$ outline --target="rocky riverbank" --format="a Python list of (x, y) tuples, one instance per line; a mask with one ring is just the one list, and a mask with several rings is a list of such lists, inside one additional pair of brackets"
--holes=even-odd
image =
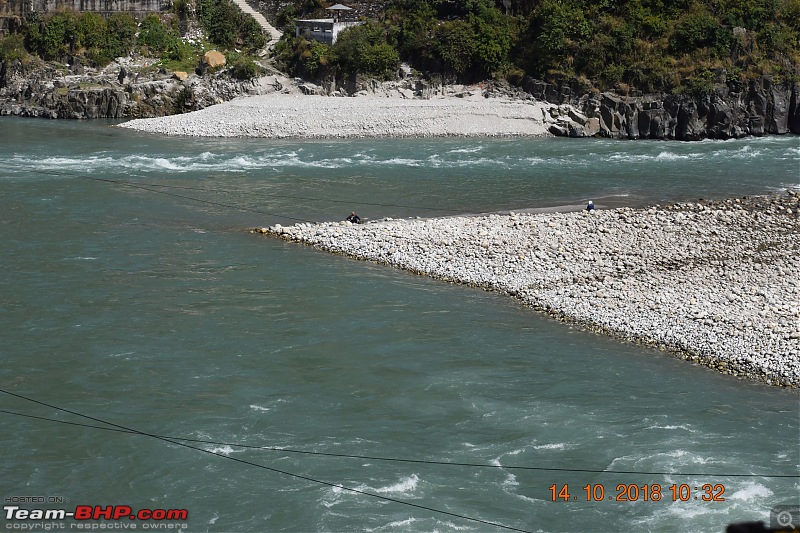
[(491, 215), (407, 220), (383, 220), (357, 226), (344, 222), (260, 228), (252, 231), (312, 245), (322, 250), (395, 266), (418, 274), (503, 292), (544, 313), (600, 332), (671, 351), (681, 358), (705, 365), (724, 373), (783, 386), (800, 387), (800, 191), (777, 196), (685, 203), (641, 209), (625, 208), (587, 212)]
[(17, 61), (0, 63), (0, 116), (11, 116), (77, 119), (156, 117), (198, 110), (242, 96), (286, 92), (300, 94), (300, 90), (293, 86), (278, 72), (257, 79), (243, 81), (234, 79), (223, 72), (203, 75), (181, 72), (175, 73), (153, 66), (152, 60), (121, 58), (102, 69), (93, 69), (83, 65), (76, 57), (71, 65), (55, 65), (51, 63), (34, 62), (27, 64)]
[[(412, 127), (394, 127), (403, 117), (382, 122), (345, 114), (314, 117), (304, 110), (296, 117), (293, 105), (283, 109), (279, 98), (273, 106), (252, 103), (241, 107), (275, 108), (278, 116), (260, 117), (269, 124), (258, 126), (254, 117), (244, 115), (239, 119), (247, 124), (237, 127), (231, 122), (235, 113), (215, 107), (213, 112), (227, 113), (223, 128), (215, 130), (211, 113), (174, 120), (175, 127), (163, 123), (134, 123), (128, 127), (162, 133), (210, 136), (315, 137), (465, 135), (552, 135), (574, 137), (600, 136), (613, 138), (699, 140), (706, 138), (725, 139), (754, 135), (800, 133), (800, 83), (777, 83), (768, 75), (745, 86), (734, 82), (721, 83), (710, 93), (700, 96), (685, 94), (620, 95), (586, 90), (575, 83), (558, 86), (527, 78), (521, 88), (494, 81), (470, 86), (448, 85), (415, 78), (405, 71), (396, 81), (385, 82), (359, 77), (339, 87), (330, 84), (321, 86), (299, 79), (292, 79), (274, 70), (264, 77), (243, 81), (233, 79), (222, 71), (215, 74), (174, 73), (155, 67), (142, 59), (120, 58), (103, 69), (89, 69), (75, 57), (71, 65), (7, 62), (0, 65), (0, 115), (82, 119), (105, 118), (154, 118), (197, 111), (244, 96), (269, 95), (305, 95), (312, 98), (300, 107), (316, 106), (328, 114), (346, 108), (356, 115), (382, 105), (388, 113), (400, 106), (417, 109), (424, 124), (416, 134)], [(507, 111), (515, 104), (518, 110), (492, 126), (485, 122), (486, 110), (438, 114), (438, 124), (428, 121), (426, 108), (453, 108), (462, 104), (444, 105), (441, 100), (484, 102), (484, 106), (473, 103), (461, 106), (497, 108), (501, 101)], [(335, 126), (352, 119), (354, 131), (339, 131)], [(441, 125), (448, 114), (461, 121), (450, 126)], [(333, 98), (324, 104), (320, 97), (357, 97), (357, 105), (348, 98)], [(409, 100), (420, 102), (434, 101), (440, 103), (408, 105)], [(531, 134), (528, 127), (533, 122), (539, 123)], [(535, 105), (542, 111), (529, 113)], [(191, 119), (201, 122), (189, 127)], [(495, 110), (487, 114), (504, 114)]]
[(707, 138), (725, 139), (788, 133), (800, 134), (800, 82), (778, 82), (770, 75), (745, 83), (725, 80), (724, 74), (712, 91), (702, 95), (682, 94), (625, 94), (590, 92), (574, 83), (557, 86), (529, 78), (524, 81), (521, 88), (536, 99), (556, 104), (568, 105), (578, 110), (579, 115), (569, 115), (578, 125), (565, 123), (551, 129), (555, 135), (576, 137), (597, 136), (624, 139), (667, 139), (694, 141)]

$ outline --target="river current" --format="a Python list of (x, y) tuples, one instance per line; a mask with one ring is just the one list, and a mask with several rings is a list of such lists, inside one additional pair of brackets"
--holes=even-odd
[[(770, 193), (800, 186), (800, 138), (793, 136), (691, 143), (552, 139), (483, 139), (296, 141), (168, 138), (121, 130), (108, 123), (4, 119), (0, 119), (0, 443), (0, 494), (9, 506), (35, 495), (53, 503), (19, 503), (20, 508), (74, 508), (79, 505), (188, 510), (185, 531), (233, 532), (378, 531), (547, 531), (723, 531), (729, 522), (768, 521), (775, 506), (800, 506), (800, 398), (796, 392), (721, 375), (650, 348), (623, 343), (552, 321), (498, 294), (450, 284), (248, 233), (247, 227), (342, 219), (352, 210), (364, 218), (435, 216), (595, 202), (600, 208)], [(4, 511), (0, 524), (10, 532), (30, 523)], [(120, 520), (117, 526), (157, 526), (155, 521)]]

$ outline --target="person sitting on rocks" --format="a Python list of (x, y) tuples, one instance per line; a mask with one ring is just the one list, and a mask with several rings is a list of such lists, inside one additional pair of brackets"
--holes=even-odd
[(595, 207), (592, 200), (589, 200), (589, 201), (586, 207), (586, 210), (590, 212), (595, 210)]
[(346, 220), (354, 224), (359, 224), (361, 223), (361, 219), (355, 212), (351, 212), (351, 213), (347, 218)]

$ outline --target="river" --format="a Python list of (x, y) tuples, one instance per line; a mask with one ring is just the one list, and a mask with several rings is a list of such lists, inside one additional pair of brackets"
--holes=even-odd
[[(0, 492), (8, 505), (39, 495), (50, 503), (18, 503), (22, 508), (74, 508), (81, 505), (187, 510), (186, 530), (215, 532), (398, 531), (537, 531), (724, 531), (727, 523), (769, 519), (775, 505), (800, 505), (800, 397), (796, 392), (721, 375), (650, 348), (623, 343), (547, 319), (505, 297), (250, 234), (245, 229), (270, 224), (343, 219), (351, 210), (366, 218), (430, 216), (595, 202), (598, 208), (759, 194), (800, 186), (800, 138), (795, 136), (689, 143), (584, 139), (480, 139), (305, 141), (165, 138), (113, 128), (111, 123), (0, 119), (0, 385), (1, 459)], [(165, 522), (120, 520), (117, 526), (166, 526)], [(23, 523), (7, 511), (0, 521), (10, 530)]]

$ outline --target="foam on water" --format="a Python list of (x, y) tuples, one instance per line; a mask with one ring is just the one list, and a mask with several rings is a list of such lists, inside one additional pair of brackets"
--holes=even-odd
[(649, 426), (645, 429), (651, 430), (652, 429), (675, 430), (679, 429), (685, 431), (692, 433), (697, 433), (697, 430), (693, 429), (684, 423), (680, 425), (666, 425), (662, 426), (656, 425)]
[(567, 443), (547, 443), (549, 444), (534, 445), (533, 448), (537, 450), (561, 450), (566, 449), (570, 447)]
[(502, 482), (501, 484), (506, 487), (519, 486), (519, 483), (515, 475), (508, 473), (507, 473), (506, 477)]
[(423, 165), (424, 161), (420, 160), (404, 158), (392, 158), (385, 160), (379, 161), (375, 161), (374, 163), (385, 166), (403, 166), (418, 167)]
[[(636, 518), (635, 521), (645, 527), (658, 527), (658, 524), (672, 521), (676, 519), (687, 525), (691, 524), (691, 529), (697, 531), (717, 531), (721, 525), (740, 522), (769, 521), (769, 509), (776, 505), (773, 492), (758, 482), (744, 482), (742, 488), (733, 490), (729, 481), (725, 486), (724, 501), (704, 502), (699, 498), (704, 494), (702, 488), (695, 492), (694, 487), (704, 482), (700, 480), (693, 482), (685, 480), (681, 481), (692, 486), (692, 494), (699, 494), (698, 499), (691, 498), (687, 501), (671, 501), (671, 491), (662, 492), (662, 502), (649, 504), (654, 511), (646, 516)], [(710, 483), (709, 479), (704, 481)]]
[(415, 473), (399, 481), (398, 483), (391, 485), (374, 489), (377, 493), (394, 493), (404, 495), (410, 495), (417, 487), (419, 480), (418, 476)]
[(522, 448), (519, 448), (505, 453), (504, 455), (519, 455), (519, 454), (524, 452), (526, 450)]
[[(715, 458), (681, 449), (675, 449), (653, 453), (644, 453), (640, 455), (630, 455), (618, 457), (612, 460), (607, 469), (612, 470), (628, 470), (632, 469), (651, 470), (680, 473), (691, 472), (697, 466), (726, 464), (725, 460)], [(671, 478), (666, 476), (668, 480)]]
[(695, 160), (703, 158), (706, 154), (700, 153), (679, 154), (667, 151), (663, 151), (656, 155), (646, 154), (637, 154), (619, 153), (610, 155), (608, 159), (612, 161), (627, 162), (670, 162), (686, 160)]
[[(446, 527), (448, 531), (454, 530), (455, 531), (467, 531), (475, 529), (471, 526), (461, 525), (457, 525), (450, 521), (445, 521), (437, 520), (437, 524), (438, 523)], [(438, 529), (433, 530), (438, 532)]]
[(484, 148), (482, 145), (478, 145), (474, 147), (461, 148), (449, 150), (448, 153), (475, 153), (480, 151)]
[(742, 159), (756, 159), (760, 157), (764, 154), (764, 150), (754, 149), (750, 146), (744, 146), (736, 150), (720, 150), (712, 152), (712, 156), (719, 158)]
[(390, 522), (384, 525), (374, 528), (365, 528), (365, 531), (369, 532), (380, 531), (391, 529), (399, 528), (402, 530), (418, 521), (413, 517), (403, 520)]
[(217, 454), (221, 454), (227, 456), (231, 455), (233, 453), (240, 453), (244, 451), (243, 449), (237, 450), (229, 445), (225, 445), (221, 446), (206, 448), (209, 452)]
[[(413, 474), (404, 478), (400, 479), (397, 483), (381, 487), (373, 487), (362, 483), (352, 487), (354, 489), (358, 491), (385, 494), (391, 494), (395, 497), (406, 496), (411, 496), (417, 487), (419, 480), (418, 474)], [(347, 494), (358, 496), (358, 494), (345, 488), (337, 486), (330, 488), (329, 493), (335, 496), (337, 501), (339, 496)], [(330, 502), (332, 505), (336, 502)]]
[(737, 501), (748, 502), (770, 498), (774, 493), (768, 488), (758, 482), (752, 481), (754, 482), (745, 482), (743, 487), (733, 493), (728, 497), (726, 493), (726, 499)]
[[(354, 150), (352, 154), (323, 155), (301, 147), (289, 150), (284, 146), (258, 149), (247, 153), (202, 151), (195, 155), (173, 155), (154, 153), (123, 155), (108, 150), (96, 152), (88, 157), (71, 157), (67, 155), (55, 155), (33, 159), (20, 154), (9, 157), (8, 172), (12, 175), (36, 170), (57, 172), (102, 174), (103, 172), (148, 173), (155, 170), (176, 175), (198, 172), (240, 173), (244, 171), (293, 169), (350, 169), (355, 167), (456, 169), (469, 168), (498, 168), (523, 171), (531, 166), (557, 169), (594, 167), (601, 161), (620, 165), (650, 163), (677, 164), (708, 159), (743, 160), (758, 160), (764, 157), (797, 157), (800, 148), (778, 144), (762, 144), (758, 147), (727, 142), (711, 144), (718, 149), (709, 152), (695, 151), (683, 153), (677, 149), (661, 150), (656, 153), (641, 153), (621, 152), (615, 149), (618, 145), (609, 144), (610, 154), (596, 151), (566, 155), (554, 154), (549, 156), (499, 153), (490, 155), (486, 144), (480, 144), (474, 147), (462, 146), (439, 152), (427, 145), (423, 150), (431, 152), (420, 157), (392, 155), (381, 157), (373, 150)], [(481, 157), (471, 157), (479, 152), (487, 155)]]

